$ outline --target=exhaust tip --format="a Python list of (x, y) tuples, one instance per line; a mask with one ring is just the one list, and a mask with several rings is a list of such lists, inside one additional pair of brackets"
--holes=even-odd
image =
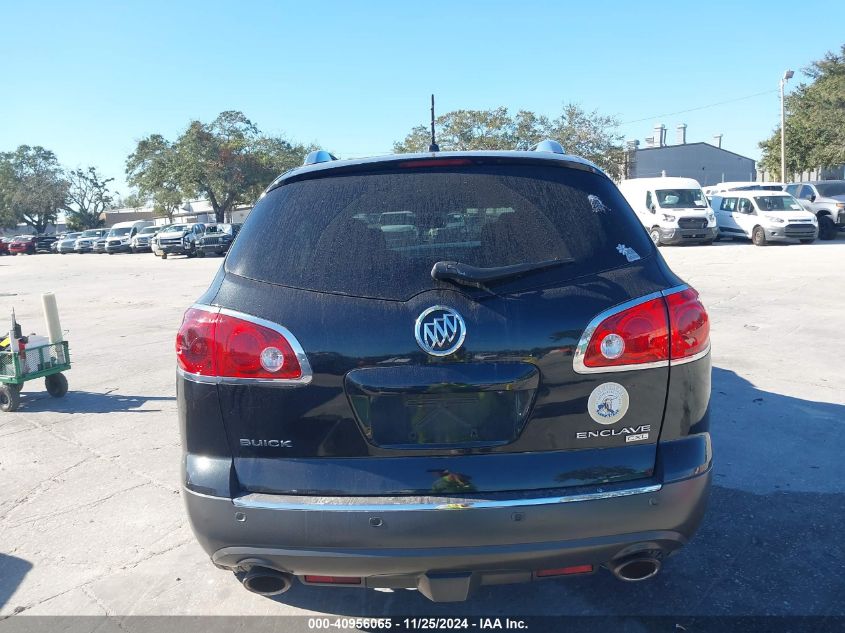
[(636, 557), (627, 559), (613, 566), (611, 570), (615, 576), (621, 580), (628, 582), (637, 582), (649, 579), (657, 575), (661, 568), (661, 563), (659, 559), (648, 557)]
[(242, 580), (243, 586), (250, 592), (265, 596), (273, 596), (282, 594), (288, 591), (292, 585), (292, 579), (291, 575), (277, 570), (263, 567), (252, 567), (244, 576)]

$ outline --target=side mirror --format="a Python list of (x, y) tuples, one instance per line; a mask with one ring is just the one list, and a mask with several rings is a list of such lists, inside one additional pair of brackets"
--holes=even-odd
[(656, 207), (653, 203), (650, 207), (650, 212), (653, 214), (657, 213), (656, 212)]
[(816, 195), (812, 193), (808, 199), (811, 203), (815, 201), (816, 197)]

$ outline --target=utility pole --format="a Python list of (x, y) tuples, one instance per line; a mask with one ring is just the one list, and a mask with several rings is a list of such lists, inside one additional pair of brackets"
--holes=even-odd
[(794, 76), (794, 72), (791, 70), (786, 70), (779, 84), (780, 91), (781, 121), (781, 181), (785, 183), (787, 182), (786, 172), (785, 149), (785, 118), (784, 95), (784, 90), (786, 82)]

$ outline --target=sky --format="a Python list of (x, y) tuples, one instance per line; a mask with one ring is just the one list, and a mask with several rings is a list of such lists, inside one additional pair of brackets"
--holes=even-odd
[(50, 148), (67, 168), (96, 166), (121, 194), (127, 194), (123, 165), (139, 139), (156, 132), (174, 140), (194, 120), (210, 121), (223, 110), (241, 110), (265, 133), (316, 143), (344, 158), (386, 153), (416, 125), (428, 122), (429, 94), (436, 93), (438, 112), (506, 106), (556, 117), (568, 101), (619, 119), (625, 139), (644, 139), (656, 124), (665, 123), (669, 142), (674, 144), (676, 124), (687, 123), (687, 142), (707, 141), (723, 133), (723, 148), (758, 159), (758, 144), (779, 124), (778, 82), (786, 68), (797, 71), (787, 90), (806, 80), (800, 69), (845, 43), (845, 2), (804, 0), (800, 13), (809, 18), (797, 24), (771, 2), (659, 2), (487, 1), (297, 2), (224, 2), (183, 0), (123, 2), (31, 2), (0, 0), (0, 151), (12, 150), (22, 143)]

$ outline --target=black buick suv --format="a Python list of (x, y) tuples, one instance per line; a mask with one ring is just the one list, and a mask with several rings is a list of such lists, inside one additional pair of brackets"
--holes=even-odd
[(179, 412), (184, 453), (184, 493), (192, 529), (216, 566), (234, 571), (248, 590), (267, 595), (281, 594), (293, 584), (416, 589), (434, 601), (465, 600), (478, 585), (536, 581), (608, 570), (624, 581), (646, 580), (694, 534), (703, 516), (711, 478), (709, 321), (697, 294), (670, 270), (619, 191), (602, 170), (546, 141), (530, 152), (428, 152), (343, 162), (320, 150), (272, 183), (254, 207), (211, 286), (186, 313), (177, 338)]

